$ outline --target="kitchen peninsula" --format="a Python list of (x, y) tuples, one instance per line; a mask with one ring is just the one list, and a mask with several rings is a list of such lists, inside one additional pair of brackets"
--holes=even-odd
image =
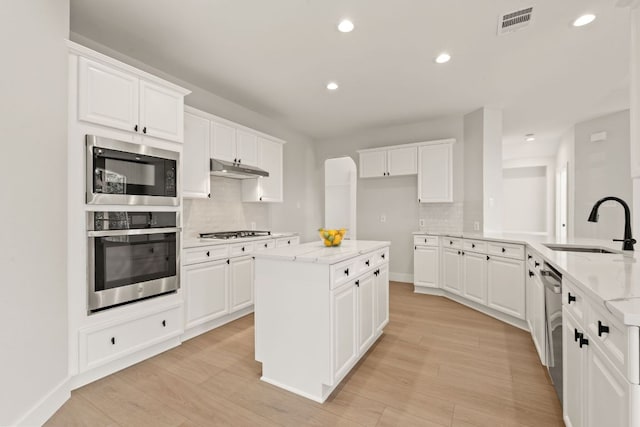
[(315, 401), (323, 403), (340, 382), (380, 336), (389, 319), (389, 289), (388, 272), (390, 243), (382, 241), (347, 241), (339, 247), (324, 247), (321, 242), (307, 243), (293, 247), (277, 248), (255, 254), (255, 359), (262, 363), (262, 380)]

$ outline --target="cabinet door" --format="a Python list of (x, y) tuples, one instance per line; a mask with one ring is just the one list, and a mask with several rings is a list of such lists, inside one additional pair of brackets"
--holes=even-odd
[(269, 177), (259, 178), (260, 194), (258, 201), (269, 202), (283, 202), (283, 144), (269, 140), (265, 138), (258, 137), (259, 148), (260, 152), (259, 161), (259, 166), (269, 172)]
[(376, 311), (375, 324), (375, 332), (379, 334), (389, 321), (389, 290), (388, 267), (389, 266), (385, 265), (378, 270), (378, 274), (374, 276), (375, 280), (375, 288), (376, 296), (375, 307)]
[[(563, 416), (566, 427), (583, 427), (583, 410), (584, 364), (584, 354), (578, 343), (574, 339), (575, 331), (582, 332), (577, 329), (577, 324), (568, 313), (566, 309), (563, 309), (563, 386)], [(603, 425), (616, 425), (606, 423)]]
[(210, 137), (210, 121), (201, 117), (185, 112), (184, 123), (184, 142), (182, 158), (182, 177), (183, 197), (204, 198), (210, 197), (209, 151)]
[(88, 59), (79, 57), (79, 80), (78, 109), (79, 119), (97, 124), (134, 132), (138, 122), (138, 97), (139, 81), (137, 77)]
[(392, 149), (389, 149), (387, 153), (387, 160), (388, 164), (387, 171), (390, 176), (411, 175), (417, 174), (417, 147), (408, 147)]
[(186, 266), (185, 265), (182, 283), (186, 293), (186, 319), (187, 327), (191, 327), (222, 316), (229, 312), (228, 297), (228, 266), (225, 260), (214, 262), (210, 262)]
[(369, 273), (357, 281), (357, 295), (358, 305), (357, 309), (358, 315), (358, 354), (364, 353), (375, 337), (375, 300), (374, 277), (373, 273)]
[(233, 127), (226, 124), (216, 122), (212, 122), (212, 134), (210, 154), (212, 158), (231, 162), (235, 162), (237, 160), (236, 149), (236, 129)]
[(459, 251), (455, 249), (445, 248), (442, 250), (443, 256), (443, 288), (452, 293), (461, 294), (462, 292), (460, 276), (460, 258)]
[(584, 402), (586, 426), (592, 427), (607, 426), (629, 426), (629, 399), (628, 382), (615, 369), (609, 360), (601, 353), (599, 349), (590, 343), (588, 347), (586, 365), (586, 382), (585, 389), (586, 397)]
[(532, 336), (535, 340), (535, 333), (534, 328), (535, 326), (533, 316), (534, 311), (533, 306), (534, 299), (533, 295), (534, 293), (533, 272), (531, 269), (527, 269), (525, 279), (525, 304), (526, 320)]
[(525, 319), (525, 290), (524, 261), (491, 256), (488, 265), (488, 272), (487, 276), (488, 286), (488, 304), (491, 308), (521, 319)]
[(243, 130), (238, 129), (236, 132), (236, 153), (238, 160), (241, 164), (253, 166), (258, 166), (258, 139), (256, 134)]
[(418, 198), (420, 203), (449, 202), (453, 202), (452, 171), (452, 144), (448, 143), (429, 145), (419, 147), (418, 164)]
[(335, 381), (341, 378), (349, 369), (358, 356), (357, 347), (357, 300), (356, 293), (357, 287), (351, 282), (331, 292), (332, 304), (332, 312), (333, 376)]
[(168, 88), (144, 80), (140, 80), (140, 122), (142, 134), (178, 142), (182, 142), (183, 138), (184, 126), (183, 122), (184, 114), (184, 96)]
[(232, 258), (230, 261), (230, 312), (232, 312), (249, 306), (253, 304), (253, 260), (251, 256), (246, 257)]
[(360, 178), (381, 177), (385, 176), (387, 171), (387, 154), (386, 150), (379, 151), (360, 153), (359, 157), (360, 169)]
[(463, 266), (462, 271), (463, 293), (465, 297), (473, 301), (486, 305), (487, 301), (487, 256), (483, 254), (464, 252), (462, 259)]
[(438, 254), (438, 247), (414, 246), (414, 285), (419, 286), (437, 288), (438, 286), (439, 259)]

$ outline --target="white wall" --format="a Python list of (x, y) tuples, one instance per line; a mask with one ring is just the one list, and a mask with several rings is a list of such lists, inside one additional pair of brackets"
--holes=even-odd
[[(186, 104), (215, 115), (241, 124), (287, 141), (284, 147), (284, 203), (268, 204), (268, 227), (276, 231), (290, 231), (300, 233), (303, 241), (314, 240), (322, 217), (321, 210), (322, 185), (318, 178), (313, 140), (282, 125), (272, 119), (173, 76), (76, 33), (71, 33), (72, 40), (97, 51), (184, 87), (192, 91), (185, 99)], [(208, 206), (207, 201), (196, 201), (192, 203), (185, 203), (185, 209), (195, 208), (202, 210)], [(234, 210), (230, 210), (223, 213), (232, 215)], [(225, 209), (222, 203), (217, 208)], [(243, 227), (249, 227), (246, 222)]]
[[(426, 218), (430, 231), (462, 231), (463, 173), (463, 126), (461, 117), (449, 117), (440, 119), (397, 126), (364, 130), (355, 134), (316, 142), (317, 168), (322, 178), (324, 160), (335, 157), (350, 156), (359, 165), (359, 159), (356, 151), (361, 149), (454, 137), (457, 141), (453, 148), (454, 177), (453, 182), (454, 203), (444, 204), (417, 204), (417, 176), (358, 179), (357, 210), (358, 238), (366, 240), (391, 240), (390, 270), (394, 279), (411, 281), (413, 272), (413, 257), (412, 232), (418, 230), (420, 218)], [(380, 217), (383, 213), (386, 217), (386, 223), (380, 222)]]
[[(629, 110), (624, 110), (575, 125), (575, 211), (574, 224), (576, 237), (586, 237), (604, 239), (623, 238), (624, 218), (622, 206), (614, 202), (608, 202), (602, 205), (599, 211), (601, 219), (596, 223), (587, 223), (587, 218), (594, 203), (601, 198), (607, 196), (615, 196), (623, 199), (632, 207), (633, 195), (630, 167), (630, 125)], [(590, 141), (591, 134), (603, 131), (607, 133), (607, 141), (595, 142)]]
[(483, 139), (484, 109), (479, 109), (464, 116), (464, 134), (465, 138), (464, 161), (464, 205), (463, 212), (464, 222), (463, 227), (464, 231), (474, 231), (476, 223), (480, 228), (478, 231), (483, 231), (484, 215), (483, 205), (484, 201), (483, 182), (484, 178), (483, 169)]
[(529, 167), (507, 168), (503, 169), (504, 202), (503, 227), (504, 232), (528, 233), (542, 233), (547, 234), (547, 180), (546, 167), (540, 166), (531, 166)]
[[(4, 17), (0, 30), (0, 47), (3, 57), (0, 83), (1, 111), (0, 193), (3, 199), (0, 220), (3, 225), (0, 264), (2, 275), (2, 294), (0, 304), (0, 425), (13, 425), (19, 422), (33, 425), (43, 423), (68, 396), (66, 383), (68, 367), (66, 247), (67, 235), (66, 231), (67, 53), (65, 42), (69, 29), (69, 0), (5, 0), (0, 3), (0, 15)], [(42, 407), (38, 403), (49, 396), (51, 397)]]
[(503, 210), (502, 157), (502, 111), (498, 109), (484, 107), (484, 114), (483, 137), (483, 166), (484, 206), (483, 213), (484, 221), (483, 230), (490, 232), (497, 232), (502, 231), (503, 221)]

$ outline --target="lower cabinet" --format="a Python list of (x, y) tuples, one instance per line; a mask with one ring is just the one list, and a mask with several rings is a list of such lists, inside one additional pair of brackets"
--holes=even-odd
[(251, 256), (232, 258), (230, 261), (230, 310), (235, 311), (252, 305), (254, 301), (253, 294), (253, 266), (254, 262)]
[(443, 269), (442, 276), (442, 284), (444, 289), (455, 294), (462, 294), (461, 277), (460, 271), (461, 261), (461, 251), (457, 249), (447, 248), (442, 248), (442, 259), (443, 257), (442, 265)]
[(415, 286), (424, 287), (437, 288), (439, 285), (438, 275), (439, 271), (439, 255), (438, 257), (439, 249), (437, 246), (424, 246), (418, 245), (414, 247), (414, 282)]
[(334, 351), (333, 354), (334, 361), (333, 365), (334, 369), (333, 375), (334, 379), (342, 377), (351, 367), (358, 355), (357, 337), (358, 329), (357, 306), (358, 303), (357, 288), (353, 283), (349, 283), (332, 292), (333, 317), (332, 320), (333, 332), (332, 330)]
[(468, 299), (483, 304), (487, 304), (487, 255), (479, 253), (467, 252), (462, 252), (462, 271), (463, 295)]
[(389, 322), (389, 270), (386, 264), (374, 272), (374, 285), (376, 296), (375, 306), (376, 308), (375, 327), (376, 333), (381, 333), (383, 329)]
[(584, 389), (586, 393), (584, 404), (586, 411), (585, 417), (586, 425), (591, 427), (602, 426), (629, 426), (629, 386), (624, 377), (616, 371), (612, 365), (596, 346), (591, 346), (586, 351), (586, 381)]
[(585, 357), (579, 345), (580, 330), (578, 330), (578, 325), (564, 308), (563, 313), (563, 411), (563, 416), (566, 426), (571, 427), (579, 427), (583, 426), (583, 398)]
[(228, 284), (229, 266), (227, 259), (226, 259), (197, 264), (184, 266), (183, 281), (185, 286), (186, 299), (185, 303), (186, 315), (186, 328), (190, 327), (221, 317), (229, 312)]
[(487, 272), (488, 302), (489, 307), (517, 318), (525, 320), (525, 290), (524, 267), (524, 261), (520, 260), (493, 256), (489, 256)]
[(545, 296), (545, 291), (544, 286), (539, 275), (539, 271), (527, 270), (526, 291), (526, 315), (533, 341), (543, 366), (547, 364), (547, 358), (546, 354), (547, 350), (546, 329)]
[(358, 349), (359, 353), (365, 352), (368, 347), (372, 342), (375, 337), (376, 330), (375, 325), (376, 309), (375, 305), (376, 294), (374, 286), (375, 284), (373, 273), (368, 273), (361, 278), (355, 281), (357, 298), (358, 328)]

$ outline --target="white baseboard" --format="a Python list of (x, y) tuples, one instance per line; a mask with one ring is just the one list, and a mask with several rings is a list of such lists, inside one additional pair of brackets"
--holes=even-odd
[(185, 330), (181, 337), (181, 341), (186, 341), (197, 336), (236, 320), (249, 314), (254, 311), (254, 305), (250, 306), (233, 313), (221, 317), (189, 328)]
[(389, 278), (392, 282), (393, 281), (408, 283), (413, 283), (413, 274), (399, 273), (390, 272), (389, 274)]
[(55, 387), (46, 395), (32, 408), (13, 424), (17, 426), (27, 426), (42, 425), (67, 401), (70, 397), (70, 384), (69, 377), (67, 377)]

